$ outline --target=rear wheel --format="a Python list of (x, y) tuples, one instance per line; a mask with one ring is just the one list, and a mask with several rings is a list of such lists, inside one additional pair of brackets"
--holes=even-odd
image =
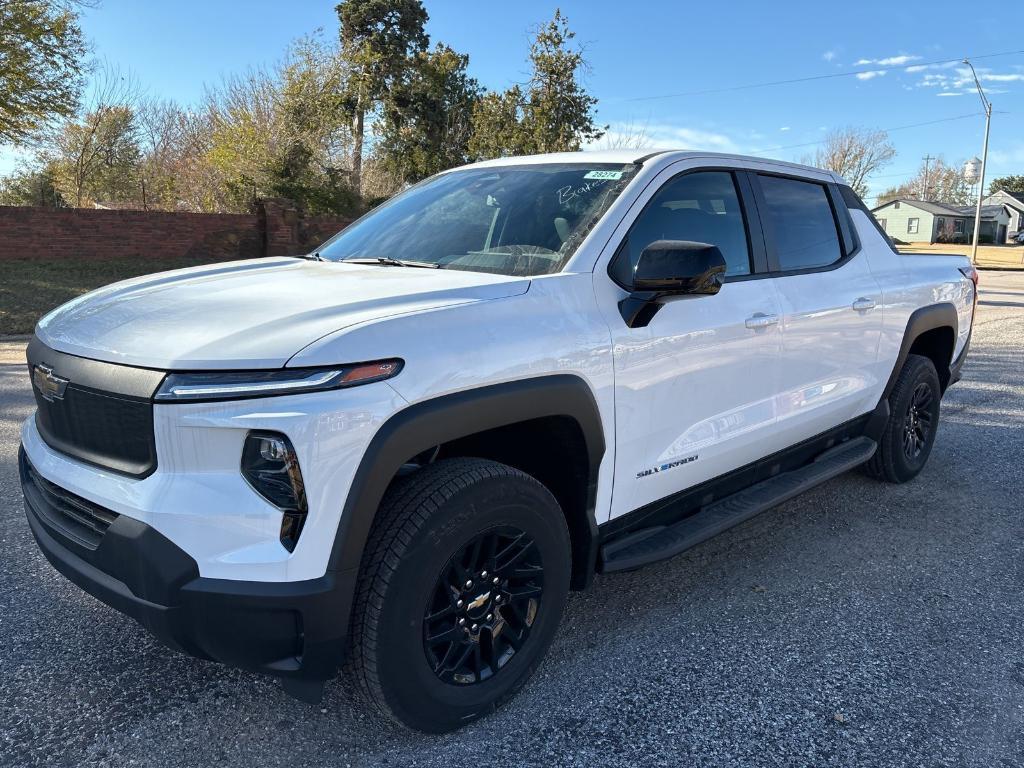
[(874, 477), (896, 483), (902, 483), (914, 478), (925, 466), (933, 446), (939, 421), (941, 389), (936, 369), (930, 359), (919, 355), (910, 355), (899, 375), (889, 398), (890, 415), (876, 452), (865, 466), (866, 471)]
[(379, 710), (408, 727), (435, 732), (452, 730), (492, 711), (520, 688), (538, 664), (554, 636), (567, 596), (570, 572), (570, 545), (564, 517), (552, 494), (534, 478), (497, 462), (475, 459), (454, 459), (435, 463), (396, 483), (386, 494), (366, 550), (355, 611), (352, 672), (360, 689)]

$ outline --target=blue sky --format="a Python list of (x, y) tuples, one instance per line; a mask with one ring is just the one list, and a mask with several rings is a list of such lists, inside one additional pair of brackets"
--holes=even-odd
[[(1024, 49), (1020, 23), (982, 17), (968, 40), (969, 4), (948, 2), (769, 3), (738, 0), (728, 3), (689, 3), (682, 0), (584, 0), (493, 2), (474, 0), (427, 0), (430, 36), (470, 55), (470, 71), (488, 88), (500, 89), (526, 78), (526, 55), (531, 29), (561, 6), (592, 64), (585, 82), (599, 100), (598, 119), (620, 131), (625, 125), (644, 130), (651, 144), (759, 154), (796, 161), (808, 156), (829, 128), (850, 125), (889, 129), (899, 155), (873, 181), (872, 194), (912, 176), (926, 153), (956, 164), (981, 152), (983, 124), (978, 98), (956, 65), (926, 65), (936, 60)], [(279, 61), (290, 41), (320, 28), (332, 38), (338, 29), (333, 2), (249, 0), (244, 2), (179, 0), (173, 3), (106, 0), (84, 13), (83, 27), (96, 57), (133, 74), (150, 95), (191, 103), (200, 98), (204, 85), (231, 73)], [(976, 60), (976, 66), (995, 106), (990, 147), (989, 176), (1024, 172), (1024, 53)], [(863, 74), (793, 84), (693, 95), (693, 91), (722, 89), (754, 83), (854, 71)], [(0, 153), (0, 173), (12, 167), (13, 154)], [(906, 126), (967, 116), (916, 128)], [(691, 95), (646, 99), (680, 92)]]

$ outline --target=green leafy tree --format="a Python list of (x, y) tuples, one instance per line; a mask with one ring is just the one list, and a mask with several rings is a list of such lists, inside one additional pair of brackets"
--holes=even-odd
[(1008, 175), (1010, 176), (998, 177), (992, 180), (989, 186), (989, 195), (1002, 190), (1010, 192), (1024, 192), (1024, 175)]
[(345, 92), (348, 109), (352, 119), (352, 136), (351, 163), (353, 188), (360, 190), (363, 149), (367, 115), (375, 111), (389, 92), (409, 76), (412, 58), (427, 48), (428, 40), (424, 27), (428, 17), (421, 0), (343, 0), (336, 8), (340, 23), (341, 55), (349, 70)]
[(487, 94), (478, 102), (473, 119), (473, 135), (470, 145), (472, 155), (480, 159), (510, 155), (579, 150), (583, 144), (601, 139), (607, 127), (596, 125), (594, 108), (598, 100), (588, 93), (580, 81), (581, 74), (587, 70), (587, 64), (582, 49), (570, 47), (575, 35), (570, 29), (566, 18), (557, 8), (553, 19), (538, 30), (530, 48), (531, 77), (525, 88), (515, 86), (501, 94)]
[(72, 201), (75, 207), (97, 202), (134, 203), (139, 193), (137, 171), (142, 157), (138, 141), (138, 127), (133, 108), (123, 105), (103, 105), (75, 120), (66, 122), (55, 139), (49, 164), (53, 169), (56, 185), (65, 199)]
[(73, 2), (55, 0), (1, 0), (0, 5), (0, 143), (23, 143), (36, 137), (54, 118), (71, 116), (75, 113), (83, 83), (83, 60), (86, 50)]
[(475, 159), (487, 159), (506, 156), (529, 154), (534, 151), (532, 140), (524, 118), (524, 97), (521, 87), (516, 85), (503, 92), (489, 92), (484, 94), (475, 107), (472, 119), (472, 127), (469, 149), (471, 156)]
[(474, 108), (481, 94), (478, 81), (467, 74), (468, 56), (459, 54), (444, 44), (438, 44), (433, 51), (420, 53), (415, 56), (409, 77), (392, 90), (383, 108), (379, 131), (380, 135), (374, 154), (384, 172), (400, 183), (412, 183), (438, 172), (464, 163), (468, 160)]
[(215, 210), (246, 210), (260, 197), (288, 197), (309, 212), (355, 213), (359, 206), (347, 166), (352, 142), (344, 93), (347, 69), (337, 50), (312, 37), (297, 42), (283, 65), (275, 70), (250, 72), (247, 76), (231, 78), (208, 93), (205, 120), (195, 139), (203, 147), (202, 157), (209, 170), (205, 180), (210, 204)]
[(279, 118), (281, 122), (281, 147), (269, 168), (270, 184), (274, 194), (296, 201), (308, 212), (353, 212), (360, 206), (351, 184), (347, 167), (352, 139), (344, 90), (347, 83), (347, 69), (337, 50), (324, 44), (318, 37), (308, 37), (294, 44), (289, 60), (281, 71)]
[(68, 206), (56, 186), (53, 170), (47, 166), (41, 169), (23, 168), (0, 180), (0, 205), (19, 206), (34, 206), (50, 208), (63, 208)]

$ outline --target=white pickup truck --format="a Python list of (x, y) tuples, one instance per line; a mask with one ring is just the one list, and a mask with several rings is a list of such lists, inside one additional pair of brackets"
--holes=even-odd
[(28, 521), (40, 547), (57, 569), (94, 596), (139, 621), (167, 644), (198, 656), (277, 676), (292, 695), (312, 702), (343, 665), (372, 706), (415, 729), (444, 732), (489, 712), (523, 685), (553, 639), (569, 590), (586, 588), (594, 574), (633, 569), (676, 554), (854, 466), (889, 482), (907, 482), (921, 471), (935, 442), (941, 396), (958, 377), (971, 336), (978, 275), (963, 256), (899, 256), (849, 186), (830, 172), (768, 160), (698, 152), (610, 151), (503, 159), (463, 167), (429, 178), (371, 212), (308, 256), (219, 264), (129, 280), (78, 298), (42, 318), (27, 352), (38, 411), (23, 425), (20, 464)]

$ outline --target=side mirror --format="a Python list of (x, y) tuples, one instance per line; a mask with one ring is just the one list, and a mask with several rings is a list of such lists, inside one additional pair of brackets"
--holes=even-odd
[(647, 246), (641, 254), (634, 270), (633, 292), (618, 305), (628, 327), (642, 327), (647, 325), (665, 300), (674, 297), (708, 295), (717, 294), (722, 287), (727, 266), (719, 247), (706, 243), (687, 241), (659, 240)]

